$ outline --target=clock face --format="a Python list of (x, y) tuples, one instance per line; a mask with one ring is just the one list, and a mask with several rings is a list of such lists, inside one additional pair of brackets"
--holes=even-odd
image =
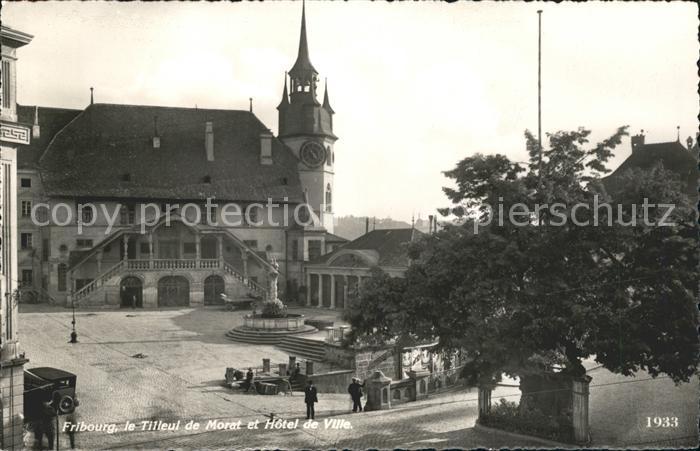
[(304, 164), (310, 167), (317, 167), (321, 166), (324, 162), (326, 157), (326, 153), (324, 148), (318, 143), (314, 141), (306, 141), (302, 146), (300, 152), (300, 157)]

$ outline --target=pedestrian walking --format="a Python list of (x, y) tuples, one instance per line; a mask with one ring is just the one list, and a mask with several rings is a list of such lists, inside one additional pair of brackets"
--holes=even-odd
[(70, 449), (75, 449), (75, 428), (70, 426), (76, 425), (78, 420), (77, 415), (77, 409), (76, 409), (79, 405), (79, 401), (77, 397), (74, 400), (74, 411), (68, 414), (64, 418), (64, 425), (68, 423), (69, 427), (65, 427), (63, 428), (68, 436), (70, 444)]
[[(35, 421), (35, 437), (38, 443), (39, 450), (48, 449), (54, 449), (55, 423), (56, 413), (50, 402), (43, 402), (39, 420)], [(48, 443), (48, 448), (44, 448), (43, 439), (46, 435)]]
[(353, 376), (351, 384), (348, 387), (348, 392), (350, 395), (353, 403), (352, 412), (354, 413), (363, 411), (362, 403), (361, 399), (363, 395), (362, 386), (363, 388), (364, 384), (360, 384), (358, 378), (354, 377)]
[(308, 380), (307, 385), (304, 391), (305, 395), (306, 412), (306, 419), (315, 419), (315, 410), (314, 405), (317, 401), (318, 403), (317, 390), (313, 384), (312, 380)]
[(132, 303), (131, 305), (132, 309), (135, 309), (137, 304), (137, 297), (134, 295), (132, 295)]

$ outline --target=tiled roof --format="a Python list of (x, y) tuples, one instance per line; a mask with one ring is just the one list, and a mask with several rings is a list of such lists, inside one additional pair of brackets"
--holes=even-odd
[(328, 232), (326, 232), (325, 235), (325, 241), (331, 243), (346, 243), (350, 241), (345, 238), (339, 236)]
[(35, 113), (38, 107), (38, 121), (40, 128), (40, 137), (33, 136), (29, 145), (19, 145), (18, 156), (18, 168), (23, 169), (36, 167), (41, 156), (51, 140), (56, 134), (81, 112), (81, 110), (17, 105), (17, 110), (18, 122), (31, 128), (34, 123)]
[[(302, 202), (302, 191), (297, 172), (297, 158), (281, 141), (272, 137), (272, 165), (262, 165), (260, 161), (260, 134), (269, 131), (251, 112), (246, 111), (103, 104), (95, 104), (89, 106), (57, 135), (40, 160), (42, 178), (47, 195), (75, 197), (125, 197), (129, 198), (195, 200), (209, 197), (231, 201), (251, 201), (282, 200), (286, 196), (292, 202)], [(205, 146), (205, 122), (213, 122), (214, 161), (208, 161)], [(161, 147), (154, 149), (152, 141), (157, 129)]]
[(422, 232), (409, 228), (402, 229), (385, 229), (373, 230), (344, 245), (330, 253), (324, 255), (310, 263), (315, 264), (325, 264), (334, 256), (340, 252), (344, 252), (348, 250), (367, 251), (375, 251), (378, 255), (378, 266), (408, 266), (409, 260), (407, 250), (408, 243), (417, 238)]
[(679, 141), (673, 142), (657, 143), (640, 145), (614, 172), (603, 179), (605, 186), (609, 189), (615, 189), (617, 180), (623, 173), (632, 168), (649, 169), (661, 161), (665, 169), (675, 172), (679, 177), (684, 186), (684, 192), (694, 199), (698, 192), (698, 164), (696, 158), (697, 154), (685, 148)]

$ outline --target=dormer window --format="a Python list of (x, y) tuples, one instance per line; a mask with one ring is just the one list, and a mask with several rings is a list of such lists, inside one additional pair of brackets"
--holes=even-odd
[(273, 162), (272, 157), (272, 140), (273, 136), (271, 132), (267, 131), (260, 134), (260, 163), (263, 165), (272, 165)]

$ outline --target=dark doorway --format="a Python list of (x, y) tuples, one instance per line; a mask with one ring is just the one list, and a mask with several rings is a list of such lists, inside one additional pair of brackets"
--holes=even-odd
[(142, 291), (142, 281), (136, 277), (131, 276), (123, 278), (120, 284), (121, 308), (143, 308)]
[(223, 304), (223, 300), (222, 300), (220, 295), (225, 292), (225, 284), (223, 278), (217, 275), (211, 275), (205, 279), (204, 284), (204, 303), (208, 305)]
[(189, 306), (189, 297), (190, 293), (189, 288), (189, 281), (185, 278), (181, 276), (167, 276), (160, 279), (158, 283), (158, 307), (166, 307)]

